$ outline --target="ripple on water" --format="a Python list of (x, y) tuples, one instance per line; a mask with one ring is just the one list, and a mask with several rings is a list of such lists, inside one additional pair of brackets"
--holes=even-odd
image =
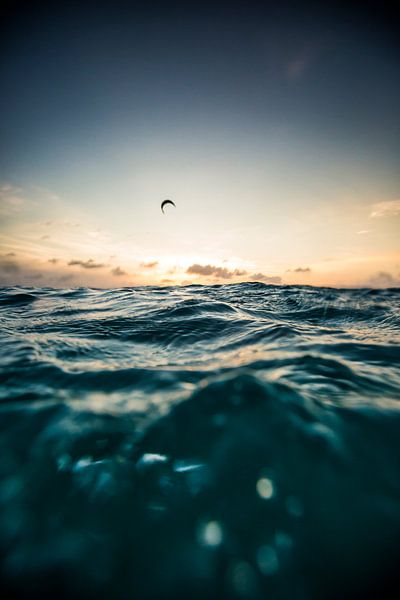
[(21, 599), (33, 591), (39, 596), (160, 599), (221, 598), (332, 600), (338, 598), (385, 597), (385, 586), (396, 573), (400, 522), (400, 447), (399, 290), (339, 290), (254, 283), (210, 286), (123, 288), (113, 290), (29, 288), (3, 288), (0, 293), (0, 547), (1, 563), (0, 594)]

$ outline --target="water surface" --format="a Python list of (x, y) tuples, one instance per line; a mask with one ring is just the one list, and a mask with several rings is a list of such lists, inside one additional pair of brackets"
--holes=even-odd
[(11, 598), (37, 597), (138, 599), (229, 598), (304, 600), (389, 597), (389, 585), (397, 567), (400, 533), (400, 379), (399, 358), (400, 290), (345, 290), (274, 286), (256, 283), (220, 286), (150, 287), (98, 290), (94, 289), (6, 288), (0, 289), (0, 558), (1, 590)]

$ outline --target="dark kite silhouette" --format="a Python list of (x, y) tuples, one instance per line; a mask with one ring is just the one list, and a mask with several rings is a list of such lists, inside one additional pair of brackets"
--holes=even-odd
[(176, 207), (175, 203), (171, 200), (169, 199), (165, 199), (161, 204), (161, 209), (164, 215), (164, 208), (167, 204), (171, 204), (172, 205), (176, 208)]

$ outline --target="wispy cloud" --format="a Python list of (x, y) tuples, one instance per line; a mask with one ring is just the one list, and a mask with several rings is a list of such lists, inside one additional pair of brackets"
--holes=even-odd
[(86, 261), (78, 260), (72, 260), (68, 262), (68, 266), (80, 266), (85, 269), (98, 269), (106, 267), (108, 265), (101, 263), (96, 263), (92, 260), (94, 259), (90, 259)]
[(62, 275), (57, 278), (57, 282), (60, 283), (65, 283), (72, 280), (73, 279), (73, 275), (71, 274), (66, 274)]
[(43, 279), (43, 273), (38, 272), (34, 272), (32, 273), (26, 273), (25, 276), (26, 279), (34, 281), (41, 280)]
[(25, 203), (25, 199), (21, 195), (22, 190), (10, 184), (7, 183), (0, 186), (0, 213), (4, 216), (9, 216), (20, 212), (22, 208)]
[(154, 268), (158, 265), (158, 261), (153, 261), (151, 262), (142, 262), (139, 267), (151, 269)]
[(66, 220), (68, 221), (64, 221), (63, 224), (64, 225), (68, 227), (76, 228), (81, 227), (81, 223), (77, 222), (73, 222)]
[(311, 272), (311, 268), (307, 267), (298, 267), (294, 269), (293, 272), (298, 273), (309, 273)]
[(372, 206), (372, 210), (370, 216), (372, 218), (391, 216), (396, 216), (400, 215), (400, 200), (394, 200), (392, 201), (386, 201), (375, 204)]
[(117, 267), (113, 269), (110, 271), (113, 276), (122, 276), (127, 275), (127, 272), (123, 271), (118, 265)]
[(13, 193), (15, 190), (20, 191), (20, 189), (8, 183), (2, 183), (4, 184), (0, 185), (0, 196), (7, 195), (5, 194)]
[(50, 258), (52, 259), (48, 259), (48, 262), (52, 264), (56, 264), (60, 261), (59, 260), (58, 258)]

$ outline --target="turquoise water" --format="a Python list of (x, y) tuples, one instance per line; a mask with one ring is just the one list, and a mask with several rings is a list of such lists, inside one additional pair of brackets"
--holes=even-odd
[(298, 599), (387, 598), (397, 569), (400, 532), (400, 334), (400, 290), (342, 290), (250, 284), (151, 288), (94, 289), (6, 288), (0, 289), (0, 584), (2, 597), (115, 598), (201, 598)]

